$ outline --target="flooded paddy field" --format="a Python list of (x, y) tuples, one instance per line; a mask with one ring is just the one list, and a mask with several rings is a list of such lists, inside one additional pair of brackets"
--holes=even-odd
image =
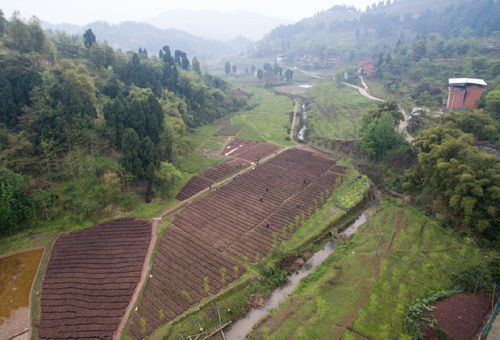
[(9, 339), (29, 331), (29, 301), (32, 284), (38, 269), (39, 263), (43, 253), (43, 248), (18, 253), (0, 258), (0, 302), (0, 334), (2, 339)]

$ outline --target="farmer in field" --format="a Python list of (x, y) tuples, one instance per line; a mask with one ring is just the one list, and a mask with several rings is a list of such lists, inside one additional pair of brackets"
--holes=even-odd
[(260, 200), (262, 203), (263, 201), (263, 197), (261, 195)]
[(268, 222), (267, 221), (266, 227), (269, 228), (270, 227), (270, 223)]

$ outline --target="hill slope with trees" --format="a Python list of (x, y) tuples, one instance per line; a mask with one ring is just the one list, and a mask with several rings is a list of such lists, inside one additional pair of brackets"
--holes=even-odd
[(113, 214), (133, 205), (134, 195), (126, 195), (132, 189), (145, 190), (147, 198), (154, 194), (155, 189), (166, 191), (179, 176), (175, 168), (178, 158), (190, 150), (189, 142), (185, 138), (186, 131), (211, 122), (246, 106), (248, 99), (237, 95), (226, 81), (208, 74), (202, 74), (199, 61), (181, 50), (172, 51), (165, 44), (157, 55), (149, 56), (145, 49), (123, 53), (97, 41), (96, 34), (89, 28), (83, 36), (72, 36), (59, 31), (47, 37), (36, 17), (25, 23), (16, 12), (10, 20), (6, 20), (0, 12), (0, 170), (2, 174), (0, 190), (2, 218), (0, 225), (0, 235), (7, 235), (42, 221), (66, 216), (77, 222)]

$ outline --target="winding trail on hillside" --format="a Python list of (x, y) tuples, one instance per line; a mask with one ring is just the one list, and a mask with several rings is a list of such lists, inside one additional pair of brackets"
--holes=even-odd
[[(399, 130), (405, 134), (405, 140), (411, 144), (415, 138), (406, 131), (406, 127), (408, 126), (408, 122), (410, 117), (403, 107), (399, 106), (399, 111), (404, 115), (404, 119), (399, 121)], [(367, 92), (368, 88), (369, 88), (362, 76), (359, 77), (364, 88), (351, 84), (344, 82), (342, 83), (359, 91), (359, 93), (365, 97), (376, 101), (385, 102), (385, 100), (371, 95)]]

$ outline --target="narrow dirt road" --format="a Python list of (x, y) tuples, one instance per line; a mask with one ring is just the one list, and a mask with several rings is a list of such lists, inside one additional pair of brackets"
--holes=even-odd
[[(365, 89), (355, 85), (344, 82), (343, 83), (343, 84), (351, 87), (357, 89), (360, 93), (362, 95), (370, 99), (382, 102), (386, 101), (385, 100), (373, 96), (368, 93)], [(365, 86), (364, 80), (362, 82)]]
[(400, 131), (405, 133), (405, 138), (410, 144), (415, 138), (406, 131), (406, 127), (408, 126), (409, 117), (410, 118), (406, 111), (401, 107), (399, 107), (401, 113), (403, 114), (404, 118), (405, 119), (401, 120), (400, 119), (399, 126)]
[[(400, 105), (399, 107), (399, 111), (403, 114), (404, 118), (403, 120), (400, 120), (399, 125), (399, 130), (405, 134), (405, 140), (411, 143), (415, 138), (406, 131), (406, 127), (408, 126), (409, 116), (405, 110)], [(367, 92), (368, 86), (364, 80), (365, 79), (361, 76), (360, 75), (360, 79), (364, 87), (364, 88), (351, 84), (344, 82), (343, 83), (343, 84), (356, 89), (360, 92), (359, 93), (367, 98), (377, 101), (384, 102), (385, 100), (371, 95)]]

